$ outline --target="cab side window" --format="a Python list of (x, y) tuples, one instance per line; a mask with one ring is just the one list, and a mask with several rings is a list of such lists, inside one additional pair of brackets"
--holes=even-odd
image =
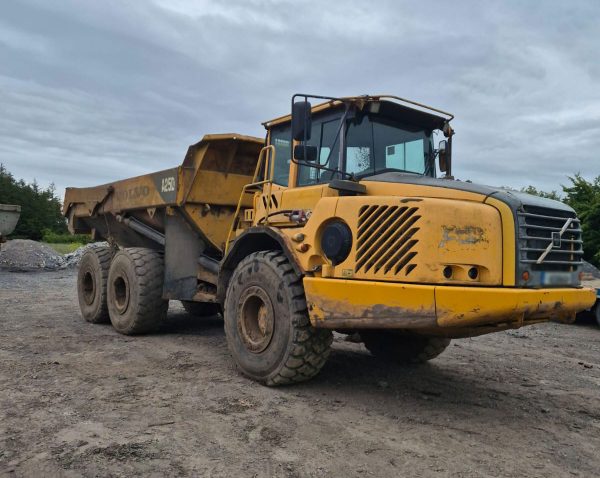
[(270, 144), (275, 147), (274, 181), (274, 183), (283, 186), (288, 186), (291, 157), (291, 127), (289, 126), (278, 128), (276, 127), (271, 130)]
[[(335, 138), (338, 134), (339, 124), (339, 118), (326, 121), (313, 120), (311, 134), (311, 138), (306, 144), (317, 148), (317, 159), (316, 164), (333, 169), (337, 167), (339, 151), (339, 137)], [(305, 164), (299, 165), (298, 180), (298, 186), (312, 185), (322, 183), (328, 183), (332, 178), (332, 172), (323, 170)]]

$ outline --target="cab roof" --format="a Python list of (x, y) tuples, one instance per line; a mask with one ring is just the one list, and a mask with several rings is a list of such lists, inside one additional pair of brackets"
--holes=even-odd
[[(408, 123), (422, 127), (429, 130), (442, 129), (445, 124), (455, 117), (450, 113), (409, 100), (391, 95), (378, 95), (374, 96), (366, 95), (362, 96), (346, 97), (327, 101), (316, 105), (311, 108), (312, 114), (322, 113), (329, 110), (342, 109), (344, 104), (353, 104), (360, 110), (369, 108), (380, 115), (402, 120)], [(291, 114), (288, 114), (263, 123), (264, 128), (269, 129), (274, 126), (291, 122)], [(371, 106), (378, 103), (377, 107)], [(377, 111), (373, 109), (378, 108)]]

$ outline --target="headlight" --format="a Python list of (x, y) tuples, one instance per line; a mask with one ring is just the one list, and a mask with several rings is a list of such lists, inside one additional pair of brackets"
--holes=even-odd
[(338, 219), (327, 224), (324, 228), (321, 237), (321, 249), (326, 257), (331, 261), (334, 266), (344, 261), (348, 256), (352, 247), (352, 233), (347, 224)]

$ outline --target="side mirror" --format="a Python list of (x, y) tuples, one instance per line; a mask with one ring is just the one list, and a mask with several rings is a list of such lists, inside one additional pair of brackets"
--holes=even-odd
[(448, 171), (447, 152), (448, 148), (448, 144), (446, 140), (442, 140), (439, 144), (438, 149), (438, 155), (439, 167), (440, 171), (447, 173)]
[(295, 141), (302, 141), (309, 140), (311, 133), (311, 103), (307, 101), (293, 102), (292, 113), (292, 136)]
[(308, 162), (312, 162), (316, 161), (317, 157), (317, 147), (312, 145), (295, 145), (294, 150), (294, 159)]

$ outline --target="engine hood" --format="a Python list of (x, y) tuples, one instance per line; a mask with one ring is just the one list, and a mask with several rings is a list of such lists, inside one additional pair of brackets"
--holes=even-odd
[[(579, 287), (579, 271), (581, 266), (582, 246), (582, 231), (574, 209), (561, 202), (507, 189), (453, 180), (439, 179), (412, 174), (396, 172), (388, 172), (364, 178), (364, 182), (392, 183), (423, 187), (423, 196), (427, 195), (426, 189), (437, 188), (450, 190), (447, 197), (452, 198), (452, 190), (476, 194), (481, 196), (484, 203), (488, 198), (493, 198), (506, 204), (512, 210), (515, 230), (515, 285), (519, 287)], [(554, 247), (555, 235), (562, 237), (563, 232), (559, 233), (567, 218), (573, 218), (574, 222), (569, 227), (569, 238), (565, 240), (558, 240), (558, 246)], [(420, 195), (418, 191), (412, 190), (412, 195)], [(553, 247), (548, 251), (548, 245)]]
[(546, 208), (574, 213), (574, 210), (569, 206), (559, 201), (540, 197), (525, 193), (502, 188), (454, 180), (441, 179), (418, 175), (398, 172), (387, 172), (362, 179), (362, 181), (370, 181), (394, 183), (417, 185), (440, 188), (450, 189), (475, 193), (480, 194), (486, 197), (493, 197), (509, 205), (513, 211), (520, 211), (524, 205), (538, 207)]

